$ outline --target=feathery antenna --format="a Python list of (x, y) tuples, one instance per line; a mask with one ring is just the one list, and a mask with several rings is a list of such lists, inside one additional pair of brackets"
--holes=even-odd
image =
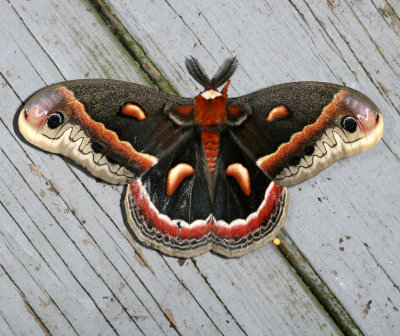
[(224, 63), (215, 75), (211, 81), (211, 87), (216, 89), (217, 88), (223, 85), (233, 74), (236, 70), (238, 66), (238, 62), (236, 56), (234, 57), (226, 60)]
[(186, 67), (191, 76), (200, 84), (206, 89), (206, 90), (211, 88), (211, 81), (205, 72), (204, 69), (197, 60), (197, 59), (192, 56), (191, 55), (191, 59), (187, 58), (185, 64), (186, 62)]
[(224, 84), (233, 74), (236, 70), (238, 66), (238, 62), (236, 56), (226, 60), (211, 80), (205, 72), (203, 67), (200, 64), (197, 59), (191, 56), (190, 58), (187, 58), (185, 63), (187, 69), (190, 74), (197, 82), (203, 86), (205, 90), (212, 89), (216, 89)]

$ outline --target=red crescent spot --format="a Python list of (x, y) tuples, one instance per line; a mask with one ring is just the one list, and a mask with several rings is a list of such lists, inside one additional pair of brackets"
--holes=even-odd
[(284, 105), (280, 105), (270, 110), (266, 119), (267, 122), (271, 122), (277, 120), (277, 119), (281, 119), (289, 115), (289, 113), (287, 107)]
[(236, 180), (244, 194), (247, 196), (249, 196), (251, 192), (251, 185), (250, 174), (247, 168), (242, 165), (243, 164), (238, 163), (234, 163), (230, 165), (229, 165), (226, 170), (226, 175), (228, 176), (232, 176)]
[(193, 175), (195, 171), (193, 167), (190, 165), (186, 163), (179, 163), (179, 164), (169, 170), (167, 177), (167, 191), (166, 189), (167, 196), (169, 196), (173, 195), (176, 190), (185, 178), (186, 178)]
[(142, 121), (146, 119), (146, 116), (143, 110), (138, 105), (131, 103), (125, 103), (122, 108), (121, 111), (121, 113), (128, 116), (133, 117), (140, 121)]

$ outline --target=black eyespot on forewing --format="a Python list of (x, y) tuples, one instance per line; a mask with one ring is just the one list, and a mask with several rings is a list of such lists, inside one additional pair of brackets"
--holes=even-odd
[(61, 125), (64, 121), (64, 115), (60, 112), (54, 112), (48, 117), (47, 124), (50, 129), (54, 129)]
[(346, 130), (351, 133), (354, 133), (357, 129), (357, 124), (356, 119), (350, 116), (346, 116), (342, 118), (341, 123), (342, 127)]

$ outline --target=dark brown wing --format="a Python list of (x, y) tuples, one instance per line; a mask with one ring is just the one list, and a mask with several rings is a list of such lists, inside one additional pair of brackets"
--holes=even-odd
[(242, 97), (228, 99), (228, 110), (239, 106), (242, 110), (240, 115), (231, 116), (230, 132), (244, 151), (248, 153), (262, 170), (275, 181), (281, 185), (287, 186), (299, 183), (314, 176), (337, 160), (341, 158), (359, 153), (375, 145), (383, 133), (383, 119), (376, 106), (365, 95), (346, 87), (333, 84), (314, 82), (297, 82), (270, 87)]
[(137, 84), (113, 80), (90, 79), (65, 82), (53, 85), (40, 91), (29, 100), (20, 114), (19, 123), (20, 131), (29, 142), (45, 150), (66, 155), (81, 165), (94, 175), (112, 183), (127, 183), (135, 179), (157, 163), (161, 158), (169, 153), (184, 135), (186, 129), (178, 127), (168, 116), (171, 108), (182, 105), (187, 106), (193, 105), (193, 99), (174, 96)]

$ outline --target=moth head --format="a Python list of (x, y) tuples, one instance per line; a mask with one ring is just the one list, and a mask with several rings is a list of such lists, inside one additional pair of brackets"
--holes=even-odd
[(32, 144), (46, 150), (55, 151), (50, 148), (53, 139), (57, 136), (61, 129), (69, 119), (67, 104), (68, 99), (66, 99), (65, 94), (56, 87), (49, 87), (48, 89), (41, 91), (30, 99), (25, 105), (21, 111), (18, 120), (19, 130), (26, 140)]

